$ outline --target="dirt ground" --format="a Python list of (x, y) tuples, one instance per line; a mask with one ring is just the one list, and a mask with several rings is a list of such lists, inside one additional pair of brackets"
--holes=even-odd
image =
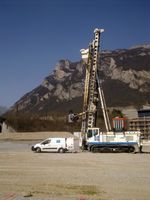
[(36, 142), (31, 141), (0, 141), (0, 200), (21, 200), (25, 199), (34, 200), (150, 200), (150, 159), (149, 148), (145, 149), (145, 153), (140, 154), (116, 153), (113, 154), (109, 153), (98, 153), (94, 154), (89, 152), (71, 153), (60, 154), (58, 153), (35, 153), (31, 151), (31, 145)]

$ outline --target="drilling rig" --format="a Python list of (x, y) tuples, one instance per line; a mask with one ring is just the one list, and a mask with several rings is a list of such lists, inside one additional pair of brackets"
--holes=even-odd
[(104, 95), (98, 75), (98, 65), (100, 58), (100, 51), (99, 53), (100, 45), (100, 34), (105, 31), (103, 30), (105, 29), (95, 29), (94, 32), (94, 37), (95, 35), (93, 42), (91, 43), (90, 44), (88, 49), (82, 49), (80, 50), (82, 57), (82, 58), (86, 65), (86, 71), (84, 89), (83, 111), (82, 122), (82, 126), (81, 130), (82, 132), (86, 132), (87, 128), (91, 128), (96, 127), (97, 117), (97, 109), (98, 101), (100, 100), (102, 111), (103, 113), (106, 130), (106, 131), (110, 131), (111, 127), (109, 119), (105, 100)]
[[(140, 144), (140, 131), (129, 131), (115, 132), (111, 131), (111, 127), (106, 104), (100, 78), (99, 79), (98, 72), (98, 68), (100, 57), (100, 37), (102, 32), (104, 32), (104, 29), (100, 29), (96, 28), (94, 31), (94, 39), (89, 45), (89, 49), (81, 49), (80, 51), (84, 62), (85, 70), (84, 96), (83, 101), (83, 108), (82, 117), (82, 122), (81, 131), (84, 148), (86, 148), (90, 151), (95, 152), (101, 152), (105, 151), (112, 152), (120, 152), (124, 151), (129, 152), (133, 152), (138, 151)], [(98, 104), (100, 102), (101, 107), (104, 119), (106, 131), (102, 133), (101, 129), (96, 127), (97, 118)]]

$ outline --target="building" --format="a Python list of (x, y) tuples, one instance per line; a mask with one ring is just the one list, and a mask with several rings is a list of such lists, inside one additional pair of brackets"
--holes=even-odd
[(141, 109), (143, 110), (139, 110), (138, 113), (138, 117), (150, 117), (150, 109)]
[(143, 110), (139, 110), (138, 113), (138, 118), (129, 119), (128, 122), (128, 126), (129, 130), (140, 130), (142, 132), (144, 139), (150, 139), (150, 109), (141, 109)]
[(123, 115), (124, 113), (124, 117), (125, 115), (128, 119), (137, 118), (138, 117), (138, 113), (136, 108), (128, 108), (126, 107), (122, 109), (121, 108)]

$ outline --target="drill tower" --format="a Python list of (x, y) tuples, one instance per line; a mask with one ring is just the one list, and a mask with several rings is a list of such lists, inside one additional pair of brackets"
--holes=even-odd
[(108, 131), (111, 129), (105, 102), (104, 96), (101, 85), (99, 80), (97, 71), (98, 69), (98, 64), (100, 56), (99, 50), (100, 46), (100, 34), (105, 30), (101, 29), (95, 29), (94, 32), (94, 39), (87, 50), (83, 49), (81, 49), (81, 51), (82, 57), (86, 64), (86, 71), (85, 80), (84, 91), (83, 110), (82, 123), (82, 127), (81, 129), (82, 133), (86, 133), (87, 129), (90, 128), (96, 127), (97, 114), (97, 110), (98, 100), (100, 99), (102, 109), (105, 123), (106, 130)]

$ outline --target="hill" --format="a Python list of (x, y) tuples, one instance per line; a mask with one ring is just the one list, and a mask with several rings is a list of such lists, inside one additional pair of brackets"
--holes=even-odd
[[(98, 69), (99, 77), (103, 87), (107, 105), (110, 107), (113, 106), (132, 106), (136, 107), (140, 106), (144, 104), (150, 104), (150, 45), (143, 45), (135, 47), (128, 49), (119, 49), (112, 51), (103, 51), (101, 54), (101, 58)], [(54, 70), (51, 74), (44, 78), (43, 82), (33, 90), (24, 95), (24, 96), (13, 105), (9, 111), (9, 113), (23, 113), (41, 116), (48, 116), (54, 113), (65, 113), (72, 109), (76, 112), (80, 112), (82, 109), (82, 100), (83, 92), (85, 67), (81, 61), (77, 62), (72, 62), (68, 60), (60, 60), (56, 65)]]

